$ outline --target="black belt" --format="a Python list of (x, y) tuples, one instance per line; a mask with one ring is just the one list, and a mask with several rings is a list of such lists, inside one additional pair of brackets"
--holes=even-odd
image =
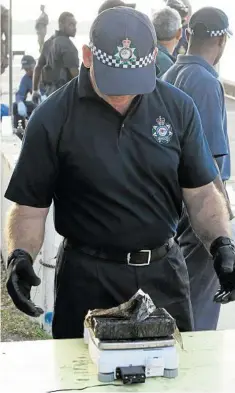
[(135, 252), (126, 253), (122, 252), (112, 252), (94, 249), (90, 246), (80, 245), (76, 242), (65, 239), (64, 243), (65, 247), (71, 247), (77, 249), (82, 252), (91, 256), (95, 257), (109, 261), (115, 261), (127, 264), (131, 266), (145, 266), (166, 256), (166, 255), (173, 245), (174, 243), (174, 238), (170, 238), (166, 243), (158, 248), (151, 250), (145, 249)]

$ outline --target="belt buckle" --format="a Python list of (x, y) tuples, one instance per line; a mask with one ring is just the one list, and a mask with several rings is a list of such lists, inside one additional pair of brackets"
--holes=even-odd
[(131, 261), (131, 254), (133, 253), (128, 253), (127, 256), (127, 261), (128, 265), (133, 266), (139, 267), (140, 266), (146, 266), (150, 264), (151, 258), (151, 250), (140, 250), (137, 252), (143, 252), (148, 253), (148, 259), (146, 263), (133, 263), (129, 262)]

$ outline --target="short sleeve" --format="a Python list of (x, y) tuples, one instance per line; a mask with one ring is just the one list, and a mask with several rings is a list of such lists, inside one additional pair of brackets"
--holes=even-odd
[(213, 158), (203, 130), (199, 114), (197, 109), (192, 100), (190, 99), (188, 107), (185, 107), (184, 116), (184, 135), (181, 143), (182, 147), (180, 163), (178, 170), (179, 183), (182, 188), (196, 188), (208, 184), (214, 180), (218, 174), (217, 168), (215, 166)]
[(43, 104), (35, 110), (29, 121), (23, 142), (19, 158), (7, 189), (5, 195), (6, 198), (21, 205), (42, 208), (49, 207), (53, 197), (58, 170), (58, 161), (56, 151), (56, 145), (55, 141), (50, 135), (54, 133), (48, 130), (43, 123), (42, 119), (46, 116)]
[(76, 68), (78, 69), (79, 67), (79, 61), (78, 52), (75, 46), (70, 42), (62, 41), (61, 39), (60, 44), (60, 53), (62, 57), (63, 61), (63, 65), (64, 67), (69, 69)]
[(22, 101), (26, 100), (27, 94), (29, 91), (29, 87), (27, 83), (27, 80), (24, 75), (24, 77), (21, 80), (19, 88), (16, 94), (16, 102)]
[(199, 112), (202, 124), (202, 127), (205, 133), (212, 155), (215, 157), (223, 156), (229, 154), (228, 150), (227, 139), (226, 134), (227, 130), (224, 130), (224, 125), (223, 100), (224, 100), (221, 89), (220, 83), (216, 79), (204, 86), (200, 86), (200, 91), (203, 91), (203, 94), (194, 94), (192, 97), (196, 105)]

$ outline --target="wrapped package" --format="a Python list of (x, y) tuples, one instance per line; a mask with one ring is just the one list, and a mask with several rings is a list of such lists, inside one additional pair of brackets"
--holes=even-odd
[(164, 337), (169, 337), (173, 335), (176, 329), (176, 324), (174, 319), (164, 308), (156, 308), (149, 295), (145, 293), (140, 289), (129, 301), (111, 309), (104, 310), (98, 309), (88, 312), (85, 321), (85, 326), (93, 331), (95, 337), (101, 340), (129, 340), (150, 339)]

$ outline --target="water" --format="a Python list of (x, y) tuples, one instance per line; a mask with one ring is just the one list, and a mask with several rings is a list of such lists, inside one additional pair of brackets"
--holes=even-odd
[[(220, 65), (220, 73), (222, 78), (228, 80), (235, 82), (235, 55), (234, 57), (235, 51), (235, 35), (229, 39), (222, 59)], [(39, 54), (38, 50), (37, 35), (13, 35), (13, 50), (24, 50), (26, 53), (38, 58)], [(81, 60), (81, 49), (83, 44), (89, 44), (88, 35), (78, 35), (73, 41), (78, 49), (80, 58)]]

